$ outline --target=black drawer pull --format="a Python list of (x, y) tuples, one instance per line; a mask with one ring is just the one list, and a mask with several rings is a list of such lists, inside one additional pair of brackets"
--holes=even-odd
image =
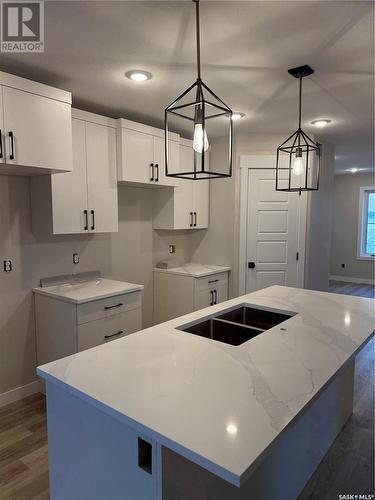
[(194, 212), (194, 227), (198, 226), (197, 225), (197, 212)]
[(157, 164), (155, 164), (156, 173), (155, 182), (159, 182), (159, 165)]
[(219, 279), (216, 279), (208, 281), (209, 284), (214, 283), (219, 281)]
[(2, 131), (0, 128), (0, 159), (4, 158), (3, 157), (3, 152), (2, 137)]
[(94, 210), (89, 211), (91, 212), (92, 220), (91, 230), (95, 230), (95, 214)]
[(212, 290), (210, 292), (211, 300), (210, 304), (211, 306), (214, 305), (214, 294)]
[(115, 308), (123, 306), (123, 303), (119, 303), (114, 305), (109, 306), (105, 306), (104, 309), (106, 310)]
[(150, 177), (150, 181), (154, 181), (154, 165), (152, 162), (150, 165), (151, 173)]
[(214, 304), (217, 304), (217, 291), (215, 288), (214, 293)]
[(107, 335), (105, 335), (104, 339), (108, 339), (122, 334), (125, 332), (122, 330), (119, 331), (113, 334)]
[(14, 160), (14, 136), (12, 131), (10, 131), (9, 134), (11, 149), (10, 155), (9, 158), (10, 160)]
[(190, 227), (193, 227), (193, 212), (190, 212)]
[(138, 466), (146, 472), (152, 475), (152, 445), (146, 441), (139, 437), (138, 438)]

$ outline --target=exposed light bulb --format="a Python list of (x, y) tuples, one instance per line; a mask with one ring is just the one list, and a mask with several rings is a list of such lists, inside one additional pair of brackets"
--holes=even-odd
[(303, 174), (304, 170), (303, 159), (301, 156), (297, 156), (298, 153), (297, 152), (293, 165), (293, 174), (297, 176), (301, 176)]
[(203, 128), (202, 124), (200, 123), (196, 123), (194, 129), (193, 145), (193, 149), (198, 153), (203, 153), (203, 151), (207, 151), (208, 147), (209, 149), (209, 144), (206, 132)]

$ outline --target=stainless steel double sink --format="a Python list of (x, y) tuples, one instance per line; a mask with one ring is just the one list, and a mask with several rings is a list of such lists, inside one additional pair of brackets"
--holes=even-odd
[(205, 318), (199, 321), (178, 327), (179, 330), (228, 344), (236, 346), (240, 345), (247, 341), (284, 322), (295, 315), (295, 313), (275, 310), (271, 310), (263, 309), (248, 305), (241, 305), (241, 306), (223, 311), (216, 316)]

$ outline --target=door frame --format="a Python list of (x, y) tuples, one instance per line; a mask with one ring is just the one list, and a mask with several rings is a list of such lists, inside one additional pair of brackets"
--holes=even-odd
[[(247, 266), (247, 239), (248, 217), (248, 205), (249, 197), (248, 188), (249, 170), (257, 169), (266, 170), (275, 170), (275, 168), (270, 168), (269, 164), (276, 164), (276, 155), (258, 155), (242, 154), (240, 157), (240, 209), (239, 232), (239, 260), (238, 273), (239, 295), (246, 294)], [(300, 197), (300, 207), (298, 232), (299, 254), (297, 273), (297, 287), (304, 288), (306, 241), (307, 217), (308, 197), (306, 192), (303, 192)], [(292, 193), (292, 195), (298, 196), (298, 194)], [(245, 268), (246, 272), (242, 272)]]

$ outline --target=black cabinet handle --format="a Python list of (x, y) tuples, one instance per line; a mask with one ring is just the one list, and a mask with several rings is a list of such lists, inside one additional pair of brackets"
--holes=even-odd
[(112, 338), (116, 336), (120, 335), (124, 333), (123, 330), (121, 330), (113, 334), (107, 335), (105, 335), (104, 339), (107, 339)]
[(214, 292), (214, 304), (217, 304), (217, 290), (216, 289), (212, 292)]
[(210, 284), (215, 283), (219, 281), (219, 279), (215, 279), (213, 280), (209, 280), (208, 283)]
[(190, 223), (190, 227), (193, 227), (193, 212), (190, 212), (190, 216), (191, 220)]
[(197, 212), (194, 212), (194, 227), (198, 226), (197, 225)]
[(84, 217), (85, 221), (84, 230), (87, 231), (88, 229), (88, 211), (86, 210), (84, 210)]
[(2, 137), (2, 131), (0, 128), (0, 159), (4, 158), (3, 157), (3, 152)]
[(157, 164), (155, 164), (156, 173), (155, 182), (158, 182), (159, 180), (159, 165)]
[(123, 306), (123, 303), (119, 303), (114, 305), (109, 306), (105, 306), (104, 309), (105, 310), (111, 309)]
[(154, 165), (152, 162), (150, 165), (151, 173), (150, 177), (150, 181), (154, 181)]
[(212, 289), (210, 292), (211, 300), (210, 304), (211, 306), (214, 305), (214, 295)]
[(138, 438), (138, 466), (143, 470), (149, 474), (152, 474), (152, 445), (146, 441), (139, 437)]
[(95, 214), (94, 210), (91, 210), (90, 212), (92, 217), (92, 221), (91, 230), (95, 230)]
[(254, 269), (255, 267), (255, 262), (248, 262), (248, 268), (250, 269)]
[(11, 147), (10, 152), (10, 157), (9, 155), (10, 160), (14, 160), (14, 136), (12, 131), (9, 132), (10, 144)]

